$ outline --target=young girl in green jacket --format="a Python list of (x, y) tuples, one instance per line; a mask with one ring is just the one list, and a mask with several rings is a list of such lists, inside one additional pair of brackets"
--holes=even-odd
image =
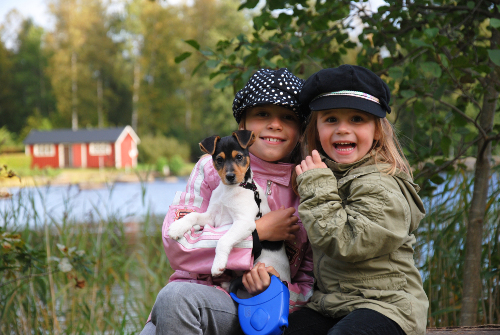
[(413, 259), (414, 231), (425, 214), (423, 203), (417, 194), (419, 187), (413, 183), (411, 171), (386, 116), (391, 110), (389, 106), (390, 96), (389, 86), (371, 71), (359, 66), (344, 65), (337, 68), (324, 69), (311, 76), (306, 82), (299, 97), (301, 104), (308, 107), (311, 113), (303, 144), (308, 156), (296, 167), (298, 190), (300, 197), (299, 213), (311, 243), (314, 259), (315, 290), (307, 308), (290, 315), (286, 334), (351, 334), (355, 335), (394, 334), (425, 334), (428, 300), (422, 286), (422, 281)]

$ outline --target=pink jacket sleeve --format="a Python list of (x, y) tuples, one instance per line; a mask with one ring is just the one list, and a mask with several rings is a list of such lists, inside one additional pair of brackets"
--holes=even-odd
[[(200, 231), (192, 230), (184, 235), (179, 241), (173, 240), (168, 236), (168, 230), (171, 223), (192, 211), (205, 212), (208, 206), (212, 192), (220, 183), (220, 179), (214, 167), (210, 156), (204, 156), (196, 164), (189, 178), (185, 191), (177, 192), (173, 202), (170, 206), (163, 223), (162, 234), (164, 249), (171, 266), (174, 270), (178, 270), (196, 274), (210, 274), (217, 242), (224, 233), (229, 229), (230, 225), (216, 228), (207, 225)], [(253, 264), (252, 246), (253, 247), (252, 235), (244, 241), (237, 245), (230, 253), (227, 268), (233, 270), (238, 270), (242, 271), (251, 269)]]
[(312, 250), (308, 241), (306, 244), (306, 249), (302, 257), (298, 270), (291, 279), (291, 283), (288, 285), (290, 293), (289, 310), (290, 313), (298, 310), (306, 304), (307, 304), (311, 297), (313, 292), (314, 279), (313, 274), (313, 259)]

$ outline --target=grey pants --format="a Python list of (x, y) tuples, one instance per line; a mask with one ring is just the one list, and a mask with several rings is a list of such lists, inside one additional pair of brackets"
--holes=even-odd
[(227, 294), (211, 286), (182, 282), (173, 282), (164, 287), (159, 293), (151, 313), (151, 322), (147, 323), (140, 335), (167, 334), (181, 335), (196, 334), (212, 335), (233, 334), (243, 334), (238, 322), (237, 311), (237, 305)]

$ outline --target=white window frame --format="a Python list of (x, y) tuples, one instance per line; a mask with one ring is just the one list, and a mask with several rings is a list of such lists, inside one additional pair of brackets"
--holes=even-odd
[(54, 144), (34, 144), (33, 149), (33, 155), (36, 157), (54, 157), (56, 152)]
[(93, 156), (106, 156), (110, 155), (112, 151), (111, 144), (106, 142), (93, 142), (89, 144), (89, 154)]

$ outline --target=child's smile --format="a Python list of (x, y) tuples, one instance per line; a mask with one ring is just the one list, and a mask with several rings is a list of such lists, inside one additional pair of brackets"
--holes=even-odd
[(245, 129), (253, 131), (257, 138), (253, 145), (248, 149), (252, 154), (268, 162), (273, 162), (286, 161), (295, 147), (298, 141), (300, 133), (299, 126), (299, 120), (293, 111), (287, 108), (270, 104), (266, 104), (249, 108), (246, 113), (245, 124)]
[(333, 160), (339, 163), (352, 163), (361, 159), (369, 152), (373, 145), (373, 141), (377, 139), (375, 124), (376, 117), (368, 113), (353, 109), (330, 109), (332, 110), (318, 111), (317, 126), (320, 142), (324, 152)]

